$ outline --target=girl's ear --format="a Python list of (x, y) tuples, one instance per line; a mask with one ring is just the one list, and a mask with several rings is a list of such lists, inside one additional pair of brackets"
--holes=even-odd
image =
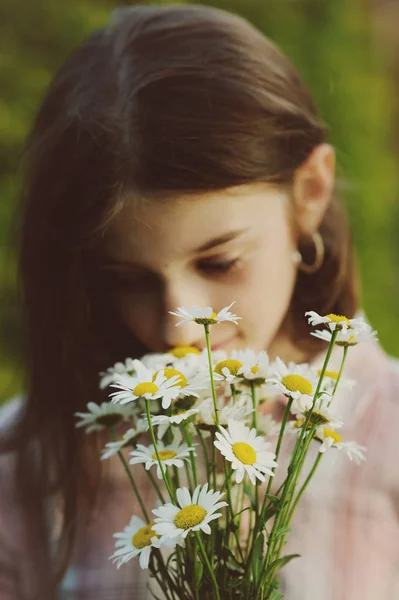
[(322, 220), (331, 200), (334, 187), (335, 175), (335, 151), (333, 147), (327, 143), (323, 143), (314, 148), (310, 155), (297, 169), (294, 178), (292, 190), (297, 225), (302, 233), (312, 233), (317, 230)]

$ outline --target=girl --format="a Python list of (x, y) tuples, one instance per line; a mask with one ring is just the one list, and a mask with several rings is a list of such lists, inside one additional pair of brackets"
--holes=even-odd
[[(134, 560), (119, 570), (107, 559), (113, 550), (112, 534), (125, 526), (135, 508), (128, 482), (116, 463), (99, 477), (99, 453), (104, 444), (103, 435), (85, 436), (75, 427), (75, 412), (85, 410), (87, 402), (108, 399), (98, 388), (98, 373), (118, 360), (179, 345), (204, 346), (200, 327), (190, 324), (175, 328), (176, 320), (169, 312), (178, 306), (211, 305), (218, 310), (236, 300), (234, 311), (243, 318), (238, 327), (229, 323), (213, 332), (214, 349), (267, 349), (271, 358), (318, 364), (325, 354), (325, 342), (310, 336), (304, 311), (343, 314), (351, 319), (359, 309), (359, 284), (345, 215), (336, 195), (334, 148), (328, 143), (327, 130), (300, 76), (276, 46), (243, 19), (223, 11), (200, 6), (138, 6), (116, 10), (109, 26), (92, 34), (67, 60), (55, 77), (38, 112), (26, 149), (26, 172), (20, 256), (20, 271), (29, 362), (27, 395), (3, 412), (0, 517), (0, 587), (2, 600), (72, 598), (145, 598), (146, 574)], [(368, 446), (369, 461), (357, 469), (336, 453), (324, 461), (297, 513), (288, 548), (303, 554), (281, 571), (287, 600), (370, 600), (399, 597), (398, 471), (393, 437), (399, 424), (399, 363), (387, 357), (375, 341), (351, 351), (345, 373), (359, 382), (352, 400), (340, 399), (349, 438)], [(155, 501), (144, 480), (140, 484), (149, 507)]]

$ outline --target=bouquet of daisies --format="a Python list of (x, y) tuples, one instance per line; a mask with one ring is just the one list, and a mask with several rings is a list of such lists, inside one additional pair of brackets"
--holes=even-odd
[[(257, 353), (250, 349), (225, 352), (211, 350), (211, 326), (228, 321), (238, 324), (239, 317), (230, 312), (231, 304), (217, 313), (210, 307), (179, 308), (174, 315), (181, 319), (176, 326), (193, 321), (204, 330), (206, 349), (201, 352), (195, 347), (177, 347), (164, 354), (151, 354), (116, 364), (101, 375), (100, 388), (111, 387), (110, 402), (88, 404), (89, 413), (76, 413), (87, 433), (109, 427), (111, 439), (103, 449), (102, 460), (117, 456), (122, 462), (141, 510), (141, 515), (133, 515), (123, 531), (115, 534), (115, 552), (110, 556), (118, 568), (134, 558), (155, 579), (166, 600), (230, 599), (235, 600), (280, 600), (278, 572), (298, 554), (284, 555), (284, 548), (297, 505), (325, 452), (331, 448), (342, 450), (357, 464), (364, 460), (365, 448), (353, 442), (344, 441), (337, 430), (344, 424), (334, 412), (333, 400), (339, 386), (351, 386), (341, 375), (349, 348), (377, 335), (365, 321), (332, 314), (321, 316), (312, 311), (305, 314), (311, 326), (322, 326), (311, 334), (326, 341), (328, 346), (323, 367), (319, 371), (307, 364), (286, 364), (278, 358), (272, 363), (265, 351)], [(135, 479), (135, 472), (142, 464), (159, 500), (151, 511), (145, 506)], [(279, 423), (262, 409), (275, 395), (284, 398), (284, 413)], [(280, 449), (286, 436), (291, 436), (292, 450), (285, 473), (278, 473)], [(317, 457), (306, 478), (299, 482), (309, 448), (318, 443)], [(333, 346), (342, 346), (342, 360), (338, 372), (328, 371)], [(130, 424), (120, 438), (116, 439), (115, 426), (124, 420)], [(273, 483), (276, 474), (280, 474), (278, 490)]]

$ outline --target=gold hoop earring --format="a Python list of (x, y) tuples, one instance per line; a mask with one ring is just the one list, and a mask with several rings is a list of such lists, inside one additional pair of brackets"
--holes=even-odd
[(313, 274), (319, 270), (323, 264), (325, 252), (325, 247), (323, 239), (319, 232), (316, 231), (311, 234), (311, 236), (315, 249), (315, 259), (313, 264), (308, 264), (303, 261), (303, 257), (298, 249), (293, 255), (293, 259), (297, 266), (299, 270), (308, 274)]

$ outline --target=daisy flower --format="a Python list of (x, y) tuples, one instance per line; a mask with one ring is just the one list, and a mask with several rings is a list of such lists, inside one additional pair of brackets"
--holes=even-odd
[(87, 405), (89, 412), (85, 413), (79, 412), (74, 413), (76, 417), (80, 417), (81, 420), (75, 425), (77, 428), (82, 427), (86, 427), (86, 434), (104, 429), (115, 425), (134, 416), (134, 412), (131, 407), (115, 406), (113, 403), (105, 402), (100, 405), (90, 401)]
[(345, 332), (349, 329), (352, 331), (362, 331), (365, 327), (365, 322), (363, 318), (353, 319), (348, 319), (346, 316), (338, 315), (332, 313), (325, 316), (321, 316), (314, 311), (307, 311), (304, 316), (308, 316), (309, 325), (316, 326), (320, 324), (325, 324), (331, 332), (338, 330)]
[(259, 432), (266, 436), (273, 436), (279, 433), (281, 425), (273, 418), (271, 414), (264, 414), (258, 411), (257, 418), (257, 428)]
[(324, 453), (332, 447), (345, 452), (351, 461), (358, 465), (363, 461), (366, 460), (365, 453), (367, 448), (356, 443), (357, 442), (349, 441), (345, 442), (341, 436), (335, 431), (324, 426), (315, 438), (317, 440), (321, 442), (319, 452)]
[(179, 376), (166, 377), (163, 371), (160, 371), (155, 375), (153, 370), (148, 368), (140, 361), (136, 359), (133, 362), (136, 373), (136, 376), (132, 377), (127, 376), (122, 378), (117, 382), (110, 385), (120, 390), (111, 394), (112, 402), (125, 404), (141, 398), (148, 400), (162, 399), (162, 408), (169, 408), (172, 399), (179, 395), (179, 388), (175, 386), (179, 380)]
[(144, 432), (148, 430), (148, 423), (143, 419), (139, 419), (136, 424), (136, 428), (131, 428), (127, 431), (124, 434), (120, 440), (114, 442), (110, 442), (106, 443), (101, 455), (101, 460), (107, 459), (116, 454), (124, 448), (130, 446), (134, 446), (139, 438)]
[[(361, 343), (373, 340), (377, 341), (377, 331), (373, 330), (369, 324), (365, 323), (363, 330), (357, 329), (349, 329), (345, 331), (339, 331), (335, 343), (336, 345), (345, 347), (354, 346)], [(329, 343), (331, 342), (332, 333), (327, 330), (316, 330), (310, 334)]]
[[(244, 421), (253, 413), (253, 408), (250, 406), (247, 398), (240, 398), (234, 402), (230, 402), (226, 403), (224, 398), (218, 398), (217, 401), (219, 412), (219, 423), (222, 425), (227, 425), (229, 420)], [(213, 398), (209, 398), (196, 406), (198, 410), (195, 420), (198, 429), (213, 430), (217, 429)]]
[(265, 379), (269, 376), (270, 366), (268, 354), (265, 350), (258, 353), (250, 349), (246, 349), (244, 350), (232, 351), (231, 358), (241, 362), (241, 367), (237, 370), (237, 375), (242, 377), (243, 379), (258, 383), (264, 383)]
[(175, 325), (178, 326), (192, 321), (199, 324), (205, 325), (214, 324), (218, 324), (225, 321), (229, 321), (237, 324), (237, 320), (242, 319), (230, 312), (229, 309), (235, 302), (234, 300), (230, 305), (224, 308), (220, 312), (216, 313), (210, 306), (203, 308), (194, 305), (190, 308), (178, 307), (177, 312), (168, 311), (173, 315), (183, 319)]
[(154, 522), (146, 523), (137, 516), (133, 516), (128, 524), (122, 532), (115, 533), (114, 537), (118, 539), (115, 543), (116, 550), (113, 555), (109, 557), (112, 561), (117, 563), (117, 568), (134, 558), (138, 556), (141, 569), (147, 569), (152, 548), (158, 548), (165, 546), (172, 548), (181, 540), (177, 539), (161, 541), (159, 535), (153, 530)]
[(228, 423), (228, 429), (220, 428), (221, 433), (216, 432), (217, 441), (214, 444), (226, 459), (232, 462), (232, 467), (236, 472), (236, 482), (240, 483), (243, 479), (246, 472), (252, 483), (256, 484), (255, 477), (261, 481), (265, 481), (264, 473), (273, 476), (274, 474), (271, 468), (278, 466), (274, 459), (277, 455), (267, 450), (272, 446), (262, 436), (258, 436), (255, 429), (251, 429), (241, 422), (230, 419)]
[(198, 485), (191, 496), (189, 489), (184, 487), (177, 489), (176, 493), (178, 506), (168, 503), (152, 511), (156, 517), (154, 520), (154, 531), (161, 536), (161, 540), (173, 539), (181, 535), (183, 539), (192, 531), (201, 531), (207, 534), (211, 534), (211, 529), (209, 523), (223, 514), (216, 511), (228, 504), (220, 500), (226, 494), (208, 489), (208, 482), (202, 486)]
[(276, 390), (288, 397), (292, 397), (297, 400), (302, 395), (311, 396), (316, 388), (318, 379), (317, 380), (316, 371), (306, 364), (298, 365), (291, 363), (287, 366), (278, 356), (271, 367), (271, 375), (269, 379), (269, 383), (275, 386)]
[(239, 382), (241, 378), (237, 377), (239, 369), (242, 367), (242, 362), (238, 360), (232, 359), (226, 359), (217, 363), (214, 368), (214, 377), (215, 381), (223, 381), (223, 380), (227, 383), (233, 384)]
[(127, 358), (124, 363), (122, 362), (116, 362), (113, 367), (109, 367), (106, 371), (102, 372), (99, 374), (101, 378), (99, 385), (100, 389), (104, 389), (111, 384), (119, 380), (121, 376), (134, 374), (133, 359)]
[[(336, 371), (325, 370), (324, 376), (321, 389), (331, 396), (337, 381), (339, 375), (340, 374)], [(344, 390), (351, 391), (357, 383), (355, 381), (344, 377), (341, 374), (341, 376), (337, 390)], [(321, 369), (317, 371), (319, 378), (322, 371)]]
[[(190, 452), (195, 452), (194, 448), (185, 444), (176, 444), (176, 443), (165, 445), (161, 441), (157, 444), (159, 457), (165, 466), (175, 466), (179, 468), (184, 466), (184, 461), (188, 461), (190, 458)], [(160, 468), (155, 450), (154, 445), (146, 446), (138, 444), (136, 449), (130, 453), (131, 458), (129, 462), (131, 464), (137, 464), (141, 463), (145, 464), (145, 469), (149, 470), (153, 465), (157, 465), (157, 475), (159, 479), (162, 479), (162, 472)]]
[[(321, 397), (316, 402), (308, 423), (308, 428), (312, 425), (316, 426), (316, 436), (320, 433), (325, 426), (336, 429), (342, 427), (343, 422), (337, 418), (335, 414), (327, 407), (323, 407), (323, 398)], [(307, 396), (303, 396), (297, 400), (294, 400), (291, 406), (291, 413), (296, 416), (296, 421), (292, 421), (287, 425), (298, 431), (303, 426), (312, 405), (313, 399)]]
[(188, 419), (199, 412), (199, 408), (193, 408), (186, 410), (182, 410), (179, 412), (170, 416), (166, 415), (157, 415), (151, 416), (151, 421), (153, 426), (158, 426), (157, 434), (159, 439), (162, 439), (164, 435), (168, 428), (172, 425), (180, 425), (184, 421), (188, 420)]
[(174, 388), (174, 393), (173, 400), (183, 396), (199, 396), (198, 391), (203, 391), (209, 389), (209, 373), (199, 372), (198, 369), (193, 370), (192, 366), (180, 363), (180, 369), (172, 367), (166, 367), (159, 371), (155, 372), (153, 377), (154, 379), (161, 371), (166, 379), (175, 381), (172, 386)]
[(201, 355), (201, 351), (197, 348), (192, 346), (177, 346), (173, 348), (171, 348), (168, 352), (168, 354), (173, 356), (174, 359), (182, 359), (187, 357), (188, 356), (199, 356)]

